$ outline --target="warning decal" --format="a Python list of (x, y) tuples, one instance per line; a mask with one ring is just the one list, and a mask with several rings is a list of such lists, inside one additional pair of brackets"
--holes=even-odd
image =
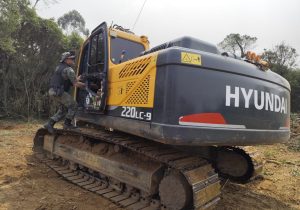
[(182, 52), (181, 53), (181, 63), (191, 64), (198, 65), (202, 65), (201, 60), (201, 55), (192, 53)]

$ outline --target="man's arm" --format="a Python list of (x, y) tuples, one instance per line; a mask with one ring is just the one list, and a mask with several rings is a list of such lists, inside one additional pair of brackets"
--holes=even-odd
[(76, 78), (75, 83), (73, 83), (73, 85), (79, 88), (85, 88), (85, 83), (84, 83), (80, 81), (81, 77), (81, 75)]
[(70, 67), (65, 69), (64, 70), (65, 74), (67, 78), (71, 81), (74, 86), (79, 88), (83, 88), (85, 87), (85, 83), (81, 82), (80, 81), (80, 76), (79, 76), (76, 78), (74, 70)]

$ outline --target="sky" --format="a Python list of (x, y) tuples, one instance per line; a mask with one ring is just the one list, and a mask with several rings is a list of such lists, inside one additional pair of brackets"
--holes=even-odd
[[(260, 53), (265, 49), (271, 49), (276, 45), (283, 41), (287, 44), (295, 48), (300, 56), (300, 0), (251, 0), (247, 1), (243, 0), (147, 0), (133, 31), (136, 35), (146, 35), (149, 39), (152, 47), (182, 36), (190, 36), (215, 44), (219, 44), (229, 33), (238, 33), (242, 35), (245, 34), (259, 38), (253, 51)], [(36, 8), (39, 15), (45, 18), (53, 18), (57, 19), (66, 13), (75, 9), (82, 15), (86, 22), (86, 26), (90, 31), (105, 20), (110, 25), (113, 23), (132, 29), (145, 0), (86, 0), (82, 1), (66, 0), (44, 0), (44, 2), (39, 2)], [(298, 59), (298, 66), (300, 65), (299, 58)]]

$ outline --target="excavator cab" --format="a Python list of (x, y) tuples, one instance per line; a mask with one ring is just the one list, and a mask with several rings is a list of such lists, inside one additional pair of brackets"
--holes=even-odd
[(119, 26), (115, 25), (112, 27), (108, 28), (106, 23), (104, 22), (92, 31), (92, 33), (82, 46), (77, 72), (78, 76), (81, 75), (82, 80), (86, 83), (86, 87), (84, 90), (78, 89), (76, 91), (76, 98), (80, 108), (89, 112), (102, 113), (106, 110), (107, 99), (109, 92), (109, 77), (111, 68), (131, 59), (138, 57), (141, 53), (149, 48), (148, 41), (145, 36), (139, 37)]

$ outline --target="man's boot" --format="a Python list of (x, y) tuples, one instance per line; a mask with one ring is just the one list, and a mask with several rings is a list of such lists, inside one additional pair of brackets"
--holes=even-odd
[(72, 120), (67, 118), (66, 118), (64, 122), (63, 128), (66, 129), (76, 129), (77, 127), (72, 124)]
[(50, 119), (49, 120), (45, 125), (44, 123), (44, 128), (48, 130), (49, 133), (53, 134), (54, 132), (54, 127), (53, 127), (56, 122), (54, 120)]

